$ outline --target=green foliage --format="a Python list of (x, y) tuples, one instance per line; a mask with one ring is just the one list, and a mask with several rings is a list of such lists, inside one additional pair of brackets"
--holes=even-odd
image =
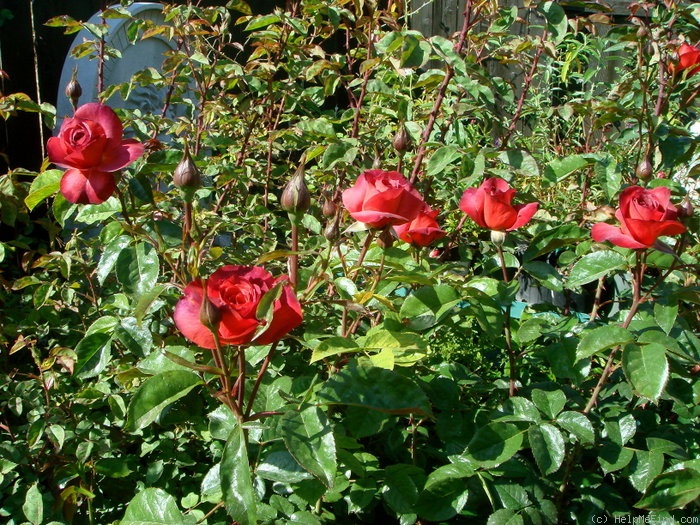
[[(99, 205), (72, 205), (58, 192), (62, 171), (45, 166), (39, 174), (19, 169), (0, 175), (0, 407), (0, 521), (8, 523), (318, 524), (335, 523), (591, 523), (598, 519), (697, 516), (700, 480), (698, 285), (698, 173), (696, 76), (670, 73), (680, 41), (696, 42), (700, 33), (697, 6), (667, 2), (637, 3), (631, 25), (620, 24), (597, 2), (524, 2), (520, 8), (467, 0), (467, 24), (450, 37), (420, 34), (402, 3), (301, 0), (262, 14), (237, 0), (209, 8), (194, 2), (164, 5), (165, 24), (132, 19), (127, 32), (131, 42), (154, 36), (179, 42), (160, 68), (137, 72), (129, 83), (105, 87), (103, 101), (123, 99), (140, 87), (168, 92), (164, 114), (119, 110), (125, 129), (149, 146), (147, 155), (121, 172), (118, 194)], [(186, 283), (205, 277), (224, 264), (263, 265), (278, 276), (295, 267), (304, 323), (276, 345), (207, 351), (186, 340), (173, 325), (173, 310)], [(432, 250), (378, 237), (344, 213), (340, 193), (371, 167), (400, 171), (413, 179), (448, 235)], [(620, 190), (631, 184), (669, 187), (687, 233), (663, 240), (667, 248), (635, 251), (592, 241), (591, 224), (612, 219)], [(536, 218), (497, 244), (458, 209), (463, 190), (500, 176), (517, 189), (516, 203), (539, 202)], [(278, 203), (282, 190), (301, 163), (313, 204), (293, 225)], [(187, 196), (171, 182), (186, 145), (202, 175), (202, 186)], [(50, 121), (56, 112), (20, 93), (0, 95), (0, 117), (37, 111)], [(88, 26), (95, 38), (75, 51), (98, 60), (114, 59), (118, 52), (98, 45), (107, 24)], [(286, 281), (270, 289), (256, 309), (257, 319), (269, 322)], [(47, 23), (73, 34), (88, 24), (60, 16)], [(105, 11), (105, 18), (131, 17), (122, 6)], [(648, 178), (636, 169), (644, 159), (653, 165)], [(399, 148), (395, 136), (403, 129), (408, 136)]]

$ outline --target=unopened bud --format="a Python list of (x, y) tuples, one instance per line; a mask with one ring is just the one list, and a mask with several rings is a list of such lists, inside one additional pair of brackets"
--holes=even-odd
[(686, 197), (677, 208), (678, 217), (683, 218), (692, 217), (694, 212), (694, 208), (691, 202), (688, 197)]
[(186, 143), (182, 158), (176, 167), (173, 174), (173, 183), (178, 187), (183, 188), (198, 189), (201, 185), (201, 178), (199, 170), (192, 158), (187, 144)]
[(339, 227), (339, 218), (337, 217), (334, 219), (329, 221), (325, 228), (323, 233), (325, 238), (330, 242), (334, 242), (338, 239), (340, 234)]
[(396, 151), (400, 153), (404, 153), (408, 149), (411, 144), (411, 139), (406, 130), (405, 125), (401, 124), (393, 139), (393, 146)]
[(394, 237), (391, 226), (382, 230), (382, 231), (377, 238), (377, 244), (380, 248), (385, 249), (392, 248), (394, 241)]
[(74, 111), (78, 107), (79, 99), (82, 94), (82, 88), (77, 79), (77, 69), (73, 69), (72, 75), (70, 80), (65, 88), (65, 94), (67, 98), (69, 98), (74, 109)]
[(506, 235), (506, 231), (492, 230), (490, 231), (491, 241), (492, 243), (497, 246), (502, 246), (505, 241)]
[(304, 163), (302, 162), (297, 170), (285, 187), (280, 198), (280, 204), (281, 208), (291, 214), (303, 214), (310, 208), (310, 196), (308, 188), (305, 181), (305, 174)]
[(322, 214), (326, 217), (332, 217), (336, 214), (337, 207), (331, 198), (325, 198), (322, 207)]
[(213, 332), (218, 332), (218, 328), (221, 318), (221, 311), (208, 297), (206, 280), (203, 280), (203, 292), (202, 301), (199, 312), (199, 319), (202, 324)]
[(650, 161), (647, 157), (644, 157), (638, 164), (635, 171), (637, 178), (643, 181), (647, 181), (650, 179), (653, 172), (653, 167)]

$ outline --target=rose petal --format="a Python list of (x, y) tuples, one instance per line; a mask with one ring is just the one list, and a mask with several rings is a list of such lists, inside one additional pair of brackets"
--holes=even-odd
[(633, 249), (643, 249), (648, 246), (637, 241), (632, 237), (623, 233), (619, 228), (606, 223), (598, 223), (593, 225), (591, 233), (593, 239), (597, 242), (609, 241), (618, 246)]
[(195, 281), (187, 285), (184, 291), (184, 296), (178, 301), (173, 314), (174, 321), (178, 329), (185, 337), (199, 346), (210, 350), (216, 348), (214, 337), (210, 330), (201, 323), (200, 318), (200, 312), (203, 295), (203, 289), (200, 281)]

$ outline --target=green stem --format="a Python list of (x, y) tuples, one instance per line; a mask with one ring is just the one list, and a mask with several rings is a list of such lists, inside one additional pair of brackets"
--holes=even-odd
[(272, 345), (259, 370), (252, 390), (248, 402), (245, 412), (245, 416), (249, 421), (250, 416), (256, 396), (263, 378), (275, 353), (277, 342), (272, 344)]
[[(509, 397), (513, 397), (516, 393), (517, 375), (517, 356), (512, 342), (511, 323), (511, 305), (507, 304), (505, 309), (504, 316), (504, 332), (509, 363)], [(501, 244), (496, 244), (496, 246), (500, 262), (502, 273), (504, 283), (509, 284), (509, 279), (504, 254)]]

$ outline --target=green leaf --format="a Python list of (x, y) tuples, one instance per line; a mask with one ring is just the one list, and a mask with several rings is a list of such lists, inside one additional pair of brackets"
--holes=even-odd
[[(579, 170), (587, 166), (590, 162), (583, 155), (572, 155), (559, 159), (555, 159), (551, 161), (545, 166), (544, 175), (545, 180), (552, 184), (560, 183), (569, 176)], [(552, 4), (555, 2), (547, 2)]]
[(114, 337), (126, 347), (133, 355), (141, 357), (149, 354), (153, 345), (153, 340), (151, 332), (147, 327), (140, 325), (136, 318), (132, 317), (123, 317), (121, 321), (120, 325), (115, 328)]
[(43, 500), (42, 495), (38, 488), (38, 485), (35, 481), (29, 488), (26, 493), (24, 502), (22, 506), (23, 513), (29, 522), (33, 525), (40, 525), (43, 521)]
[(129, 503), (123, 518), (119, 523), (122, 525), (192, 525), (196, 522), (195, 518), (191, 516), (185, 517), (179, 509), (176, 500), (169, 494), (161, 489), (155, 488), (147, 488), (143, 490), (138, 491), (136, 495)]
[(666, 357), (665, 348), (659, 344), (651, 343), (644, 345), (629, 344), (625, 346), (622, 356), (622, 364), (625, 375), (636, 393), (640, 396), (656, 402), (661, 395), (669, 378), (669, 367)]
[(414, 382), (394, 371), (381, 368), (355, 365), (346, 367), (329, 378), (318, 393), (318, 397), (323, 403), (361, 406), (387, 413), (398, 414), (416, 414), (429, 415), (431, 411), (427, 396)]
[(388, 466), (385, 470), (384, 488), (382, 497), (388, 506), (399, 515), (415, 513), (415, 505), (419, 498), (420, 490), (424, 485), (425, 475), (424, 471), (420, 468), (413, 465), (403, 464), (396, 464)]
[(146, 380), (140, 387), (132, 399), (128, 407), (125, 429), (132, 432), (145, 428), (159, 417), (164, 408), (186, 395), (194, 388), (203, 383), (199, 376), (186, 370), (172, 370), (161, 373)]
[(539, 176), (539, 169), (536, 160), (531, 154), (524, 150), (509, 150), (501, 152), (498, 156), (498, 159), (510, 168), (527, 176)]
[(100, 204), (94, 205), (84, 205), (78, 208), (79, 210), (74, 220), (87, 224), (91, 224), (100, 223), (122, 211), (121, 205), (119, 201), (116, 197), (110, 197), (108, 200)]
[(126, 235), (116, 237), (102, 247), (102, 251), (95, 274), (100, 285), (102, 285), (107, 277), (111, 272), (116, 264), (119, 256), (122, 252), (131, 242), (131, 238)]
[(613, 200), (620, 190), (622, 179), (622, 172), (614, 157), (608, 153), (600, 153), (594, 157), (596, 161), (594, 169), (597, 183), (604, 189), (606, 196), (609, 201)]
[(221, 462), (220, 473), (221, 483), (225, 506), (230, 516), (241, 525), (255, 525), (257, 521), (257, 499), (252, 482), (251, 471), (248, 456), (247, 445), (244, 430), (239, 424), (232, 430), (224, 448)]
[(245, 28), (245, 31), (253, 31), (267, 26), (273, 24), (280, 22), (280, 16), (273, 14), (269, 14), (265, 15), (253, 16)]
[(533, 389), (531, 395), (533, 403), (537, 406), (538, 409), (551, 419), (555, 419), (564, 407), (566, 403), (566, 396), (563, 391), (559, 390), (550, 391), (546, 391), (539, 389)]
[(578, 360), (586, 358), (613, 347), (623, 345), (632, 342), (634, 338), (633, 334), (626, 329), (616, 325), (605, 325), (585, 332), (576, 349), (576, 359)]
[(328, 487), (332, 488), (337, 468), (335, 440), (329, 421), (324, 412), (318, 406), (309, 406), (299, 411), (288, 411), (282, 417), (280, 423), (280, 429), (285, 444), (289, 452), (303, 468), (315, 476)]
[(621, 446), (615, 443), (606, 443), (599, 451), (598, 461), (602, 469), (604, 474), (620, 470), (629, 464), (634, 455), (633, 449)]
[(474, 471), (465, 464), (448, 464), (437, 468), (428, 477), (416, 504), (416, 512), (423, 518), (430, 521), (439, 521), (448, 520), (461, 512), (466, 504), (468, 497), (467, 484), (464, 479), (473, 475)]
[(118, 280), (126, 292), (131, 294), (140, 295), (150, 292), (156, 286), (159, 274), (159, 269), (160, 261), (157, 251), (151, 244), (145, 243), (139, 243), (137, 245), (123, 249), (117, 258), (116, 264)]
[(700, 497), (700, 472), (695, 469), (685, 469), (673, 471), (662, 474), (653, 480), (643, 497), (633, 506), (648, 510), (669, 510), (682, 508)]
[(550, 38), (557, 44), (563, 41), (566, 36), (568, 27), (568, 21), (564, 9), (560, 6), (558, 2), (550, 1), (539, 3), (537, 10), (541, 12), (545, 17), (547, 22), (547, 29), (551, 36)]
[(562, 292), (563, 288), (562, 275), (551, 265), (542, 261), (531, 261), (523, 264), (523, 269), (539, 283), (547, 289), (557, 292)]
[[(365, 352), (369, 352), (375, 354), (386, 354), (387, 352), (391, 354), (393, 362), (400, 366), (404, 366), (413, 364), (425, 356), (428, 350), (428, 344), (420, 335), (410, 332), (397, 332), (378, 327), (370, 331), (366, 337), (362, 338), (360, 342)], [(385, 355), (384, 359), (390, 358)]]
[(495, 467), (508, 460), (519, 451), (523, 441), (523, 431), (513, 424), (494, 422), (479, 428), (470, 441), (465, 452), (462, 457), (474, 464), (486, 469)]
[(575, 435), (578, 440), (582, 443), (594, 443), (595, 439), (595, 434), (593, 426), (587, 416), (581, 413), (572, 411), (563, 411), (556, 417), (556, 421), (559, 426)]
[(302, 467), (287, 450), (276, 450), (266, 455), (256, 468), (255, 473), (258, 477), (268, 480), (287, 484), (299, 482), (314, 477)]
[(499, 509), (490, 515), (487, 522), (487, 525), (522, 525), (524, 522), (522, 516), (516, 514), (512, 509)]
[(401, 306), (399, 313), (403, 323), (411, 330), (424, 330), (433, 326), (449, 315), (455, 306), (459, 303), (461, 299), (455, 289), (446, 285), (437, 285), (435, 286), (425, 286), (416, 290), (406, 297)]
[(347, 353), (354, 353), (362, 350), (354, 340), (343, 337), (333, 337), (323, 341), (313, 350), (310, 363), (313, 363), (326, 358)]
[(443, 176), (447, 168), (461, 158), (463, 154), (460, 149), (455, 146), (442, 146), (433, 153), (428, 160), (426, 171), (426, 176), (430, 177)]
[(77, 362), (73, 371), (78, 378), (85, 379), (97, 376), (107, 367), (111, 358), (111, 343), (112, 339), (111, 335), (101, 332), (89, 333), (76, 345), (75, 350), (77, 357)]
[(553, 426), (544, 422), (543, 424), (530, 426), (528, 433), (528, 440), (536, 462), (540, 470), (545, 476), (554, 473), (561, 467), (565, 454), (565, 442), (560, 432)]
[(670, 333), (675, 323), (678, 313), (678, 304), (670, 305), (663, 305), (658, 302), (654, 302), (654, 317), (657, 323), (666, 334)]
[(590, 229), (584, 229), (574, 224), (567, 223), (552, 229), (545, 230), (537, 234), (533, 239), (523, 255), (523, 260), (527, 262), (554, 251), (565, 246), (573, 246), (586, 239), (590, 239)]
[(41, 172), (32, 182), (28, 193), (24, 201), (30, 212), (40, 203), (47, 198), (59, 191), (60, 181), (63, 175), (63, 170), (54, 169)]
[(612, 250), (603, 250), (586, 254), (578, 261), (574, 265), (566, 282), (567, 288), (576, 288), (593, 281), (616, 270), (627, 268), (627, 259), (621, 254)]
[(640, 492), (646, 491), (653, 479), (657, 477), (663, 471), (664, 459), (662, 452), (655, 451), (635, 450), (634, 456), (629, 465), (629, 479), (634, 488)]
[(123, 478), (129, 476), (132, 472), (132, 471), (128, 464), (127, 460), (120, 458), (104, 458), (96, 461), (94, 464), (96, 472), (102, 475), (113, 478)]

